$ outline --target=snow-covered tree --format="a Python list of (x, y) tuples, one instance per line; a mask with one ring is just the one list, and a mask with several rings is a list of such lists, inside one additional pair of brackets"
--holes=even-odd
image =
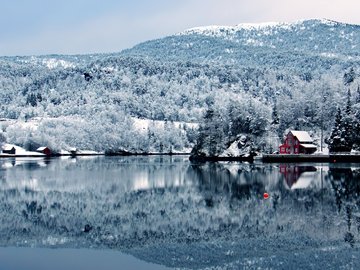
[(277, 108), (276, 102), (275, 100), (272, 110), (272, 122), (271, 124), (275, 125), (279, 124), (279, 118)]
[(339, 107), (337, 110), (337, 113), (335, 117), (334, 127), (333, 128), (329, 139), (328, 142), (330, 152), (339, 152), (343, 151), (342, 130), (343, 126), (341, 109)]
[(215, 111), (213, 108), (209, 108), (206, 112), (204, 116), (204, 122), (200, 125), (199, 129), (199, 133), (196, 144), (192, 152), (201, 156), (202, 153), (208, 156), (215, 156), (221, 153), (221, 151), (225, 149), (226, 141), (224, 130), (224, 123), (222, 118), (219, 112)]

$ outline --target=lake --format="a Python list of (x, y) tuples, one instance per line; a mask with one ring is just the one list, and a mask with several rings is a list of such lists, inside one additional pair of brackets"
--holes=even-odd
[[(0, 269), (40, 269), (99, 269), (99, 265), (104, 269), (159, 269), (174, 268), (197, 269), (360, 269), (360, 164), (252, 164), (231, 162), (207, 163), (190, 163), (187, 156), (146, 156), (140, 157), (92, 157), (37, 159), (0, 159), (0, 210), (1, 214), (0, 233)], [(268, 193), (270, 198), (264, 199), (264, 193)]]

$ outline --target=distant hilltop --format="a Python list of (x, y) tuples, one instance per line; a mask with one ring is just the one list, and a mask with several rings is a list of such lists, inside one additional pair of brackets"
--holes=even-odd
[(216, 61), (228, 64), (234, 64), (248, 66), (284, 67), (299, 70), (327, 69), (338, 64), (342, 66), (358, 65), (360, 60), (360, 26), (323, 19), (315, 19), (311, 20), (303, 20), (290, 23), (282, 22), (256, 23), (246, 23), (233, 26), (205, 26), (192, 28), (164, 38), (148, 41), (122, 52), (127, 55), (140, 55), (163, 60), (179, 61), (195, 61), (199, 62), (210, 61)]
[(242, 23), (235, 26), (220, 26), (216, 25), (197, 27), (191, 28), (182, 32), (178, 35), (187, 34), (191, 34), (195, 33), (200, 34), (209, 34), (218, 32), (219, 33), (226, 31), (232, 31), (234, 32), (244, 30), (251, 30), (249, 31), (257, 30), (255, 31), (263, 30), (267, 30), (275, 28), (290, 30), (295, 27), (310, 23), (313, 23), (313, 26), (319, 24), (331, 26), (342, 25), (351, 25), (349, 24), (343, 23), (331, 20), (325, 19), (315, 19), (311, 20), (300, 20), (293, 22), (273, 22), (251, 23)]

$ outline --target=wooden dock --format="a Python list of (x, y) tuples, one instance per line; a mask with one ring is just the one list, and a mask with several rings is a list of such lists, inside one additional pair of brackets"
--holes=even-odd
[(309, 155), (303, 154), (263, 154), (262, 157), (255, 158), (263, 162), (272, 163), (276, 163), (309, 162), (320, 162), (335, 163), (340, 162), (355, 163), (360, 162), (360, 154), (331, 154), (327, 155), (321, 154), (313, 154)]

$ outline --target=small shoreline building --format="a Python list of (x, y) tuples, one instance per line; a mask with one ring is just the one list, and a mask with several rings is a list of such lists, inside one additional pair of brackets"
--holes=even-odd
[(51, 156), (52, 154), (51, 150), (47, 147), (40, 147), (35, 151), (43, 154), (45, 154), (47, 156)]
[(317, 145), (314, 145), (313, 141), (308, 132), (304, 131), (300, 131), (290, 130), (288, 134), (286, 136), (284, 144), (280, 145), (279, 148), (279, 153), (282, 154), (311, 154), (317, 151)]
[(16, 151), (15, 147), (11, 146), (3, 146), (2, 151), (2, 153), (6, 154), (10, 154), (15, 155), (16, 153)]

